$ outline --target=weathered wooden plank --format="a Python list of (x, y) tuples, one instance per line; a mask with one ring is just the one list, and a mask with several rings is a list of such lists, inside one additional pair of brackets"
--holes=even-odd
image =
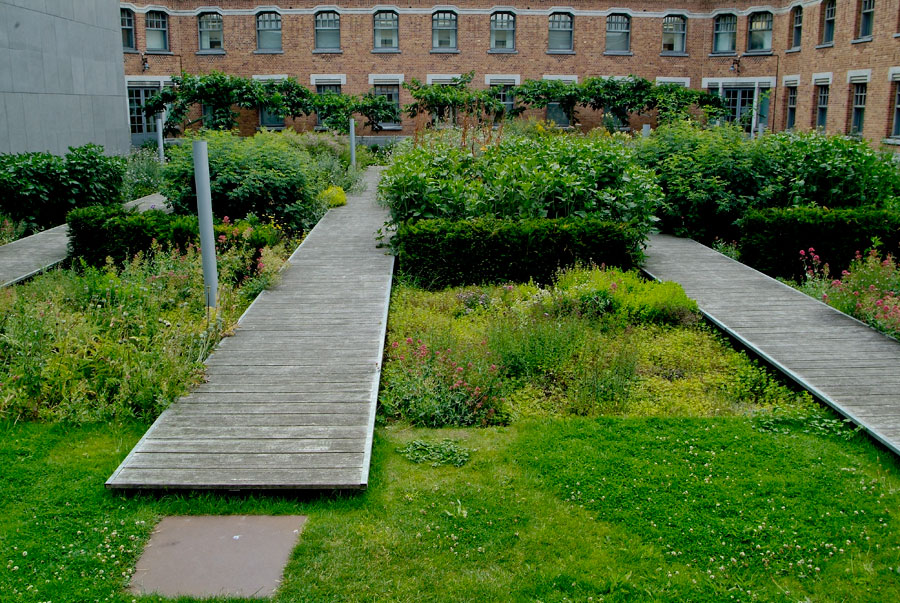
[(900, 455), (900, 371), (900, 344), (846, 315), (789, 287), (689, 240), (660, 235), (651, 237), (644, 270), (654, 278), (681, 283), (687, 294), (696, 299), (701, 310), (711, 321), (816, 394), (835, 409), (865, 426), (873, 436)]
[(339, 468), (292, 470), (288, 469), (270, 470), (232, 468), (224, 469), (137, 469), (126, 468), (110, 487), (118, 489), (186, 489), (231, 490), (248, 489), (252, 490), (305, 489), (344, 489), (365, 487), (365, 483), (360, 481), (360, 468)]
[(230, 468), (249, 469), (294, 469), (361, 468), (364, 455), (360, 452), (344, 453), (327, 452), (285, 453), (231, 453), (217, 452), (213, 453), (201, 452), (194, 453), (176, 452), (146, 452), (140, 451), (134, 455), (128, 469), (226, 469)]
[(386, 212), (373, 203), (378, 170), (368, 173), (368, 193), (348, 199), (348, 206), (328, 212), (291, 257), (278, 285), (262, 294), (243, 315), (233, 336), (224, 339), (207, 362), (207, 381), (163, 413), (106, 484), (109, 488), (184, 489), (257, 489), (364, 488), (368, 480), (375, 408), (394, 259), (375, 247), (373, 234), (386, 219)]

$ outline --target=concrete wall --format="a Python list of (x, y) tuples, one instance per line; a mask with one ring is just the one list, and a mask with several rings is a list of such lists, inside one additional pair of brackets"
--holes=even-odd
[(79, 146), (91, 142), (104, 146), (109, 154), (126, 152), (130, 145), (120, 26), (119, 2), (115, 0), (0, 0), (0, 152), (48, 151), (62, 155), (69, 146)]

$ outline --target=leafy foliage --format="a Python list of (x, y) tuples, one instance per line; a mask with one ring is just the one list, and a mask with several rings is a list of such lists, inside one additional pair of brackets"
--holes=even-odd
[(434, 443), (417, 439), (409, 442), (403, 448), (398, 448), (397, 452), (412, 462), (417, 463), (429, 462), (432, 467), (450, 464), (455, 467), (461, 467), (469, 460), (470, 454), (469, 450), (450, 438)]
[[(328, 209), (310, 184), (310, 156), (292, 145), (289, 138), (273, 132), (260, 132), (249, 138), (241, 138), (229, 132), (208, 132), (201, 135), (208, 145), (212, 203), (217, 215), (226, 215), (236, 219), (247, 215), (270, 216), (294, 230), (309, 230)], [(165, 183), (162, 191), (176, 213), (196, 213), (196, 196), (191, 145), (185, 144), (172, 148), (169, 161), (164, 169)]]
[(66, 214), (72, 209), (93, 205), (112, 205), (121, 201), (125, 162), (122, 158), (105, 156), (102, 147), (90, 143), (81, 147), (70, 147), (69, 152), (63, 157), (45, 153), (0, 154), (0, 212), (16, 222), (24, 222), (28, 232), (64, 224)]
[(662, 196), (651, 172), (637, 165), (630, 150), (618, 139), (576, 136), (508, 137), (473, 156), (454, 144), (452, 132), (429, 137), (427, 145), (409, 146), (402, 152), (395, 152), (393, 164), (384, 172), (379, 188), (379, 198), (390, 208), (392, 220), (398, 223), (409, 220), (438, 218), (458, 220), (480, 216), (494, 216), (504, 218), (557, 218), (571, 216), (589, 217), (627, 223), (641, 232), (647, 232), (655, 219), (653, 215)]
[(898, 249), (900, 245), (900, 212), (884, 209), (861, 208), (831, 209), (816, 207), (796, 207), (792, 208), (775, 208), (748, 212), (741, 220), (739, 241), (741, 261), (767, 274), (798, 280), (802, 278), (807, 270), (797, 252), (813, 247), (821, 257), (823, 263), (829, 264), (834, 274), (840, 273), (859, 252), (869, 248), (873, 237), (877, 237), (887, 249)]
[(900, 172), (888, 155), (874, 151), (863, 141), (814, 133), (779, 133), (748, 140), (739, 126), (727, 125), (705, 128), (685, 122), (661, 126), (647, 139), (638, 142), (638, 155), (645, 166), (656, 170), (666, 197), (660, 213), (662, 229), (676, 234), (694, 237), (709, 244), (717, 237), (731, 239), (737, 236), (736, 222), (751, 210), (758, 209), (812, 206), (898, 208), (896, 197), (900, 191)]
[(603, 263), (627, 268), (638, 264), (642, 256), (641, 247), (643, 232), (625, 225), (592, 217), (579, 218), (503, 220), (483, 218), (456, 221), (448, 220), (425, 220), (402, 223), (390, 242), (397, 256), (399, 272), (423, 286), (430, 288), (509, 281), (527, 281), (550, 282), (559, 268), (579, 263)]

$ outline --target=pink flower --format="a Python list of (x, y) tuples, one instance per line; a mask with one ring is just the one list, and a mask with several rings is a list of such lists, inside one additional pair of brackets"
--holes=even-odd
[(804, 250), (800, 250), (799, 252), (800, 256), (805, 256), (805, 252)]
[(226, 224), (231, 224), (230, 219), (228, 216), (224, 216), (223, 219), (223, 223)]
[(406, 343), (411, 345), (413, 342), (412, 338), (407, 337), (409, 338), (406, 339)]
[(399, 347), (399, 343), (397, 341), (393, 341), (395, 342), (392, 342), (392, 347), (395, 348)]
[(223, 234), (218, 237), (218, 240), (220, 243), (224, 243), (227, 239), (226, 235)]

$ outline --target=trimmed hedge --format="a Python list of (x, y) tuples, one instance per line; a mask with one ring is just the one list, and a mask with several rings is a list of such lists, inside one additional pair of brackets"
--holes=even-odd
[(740, 230), (739, 248), (741, 261), (769, 275), (795, 279), (800, 279), (804, 274), (799, 252), (813, 247), (823, 263), (828, 263), (832, 274), (838, 274), (849, 265), (858, 251), (862, 252), (871, 247), (873, 237), (880, 239), (884, 251), (896, 254), (900, 243), (900, 212), (888, 210), (867, 208), (831, 209), (813, 207), (783, 208), (749, 211), (739, 224)]
[[(140, 213), (117, 206), (113, 207), (102, 207), (96, 206), (75, 210), (69, 214), (69, 256), (80, 258), (90, 265), (101, 266), (110, 258), (117, 263), (125, 262), (139, 252), (151, 250), (154, 242), (162, 248), (181, 247), (199, 243), (199, 229), (197, 216), (168, 214), (156, 209)], [(284, 233), (275, 225), (262, 223), (253, 215), (244, 220), (214, 224), (214, 234), (218, 253), (233, 247), (258, 250), (277, 244), (283, 239)]]
[(118, 206), (109, 207), (94, 206), (74, 210), (68, 214), (69, 257), (81, 258), (90, 265), (103, 266), (109, 256), (116, 262), (122, 262), (140, 252), (150, 249), (154, 241), (163, 246), (184, 246), (199, 239), (198, 221), (196, 216), (183, 216), (171, 215), (159, 210), (151, 210), (141, 213)]
[(114, 205), (120, 203), (126, 162), (123, 158), (104, 156), (102, 147), (92, 144), (88, 144), (81, 147), (70, 147), (69, 152), (63, 157), (46, 153), (0, 154), (0, 212), (16, 221), (24, 221), (30, 231), (57, 226), (65, 222), (67, 213), (75, 208), (96, 205)]
[(439, 220), (423, 220), (401, 224), (391, 241), (398, 260), (398, 270), (424, 287), (435, 289), (459, 285), (504, 282), (526, 282), (531, 279), (543, 283), (550, 283), (558, 269), (578, 263), (596, 263), (629, 268), (641, 262), (643, 237), (639, 230), (626, 225), (592, 218), (533, 219), (520, 221), (489, 218), (481, 218), (465, 221)]

